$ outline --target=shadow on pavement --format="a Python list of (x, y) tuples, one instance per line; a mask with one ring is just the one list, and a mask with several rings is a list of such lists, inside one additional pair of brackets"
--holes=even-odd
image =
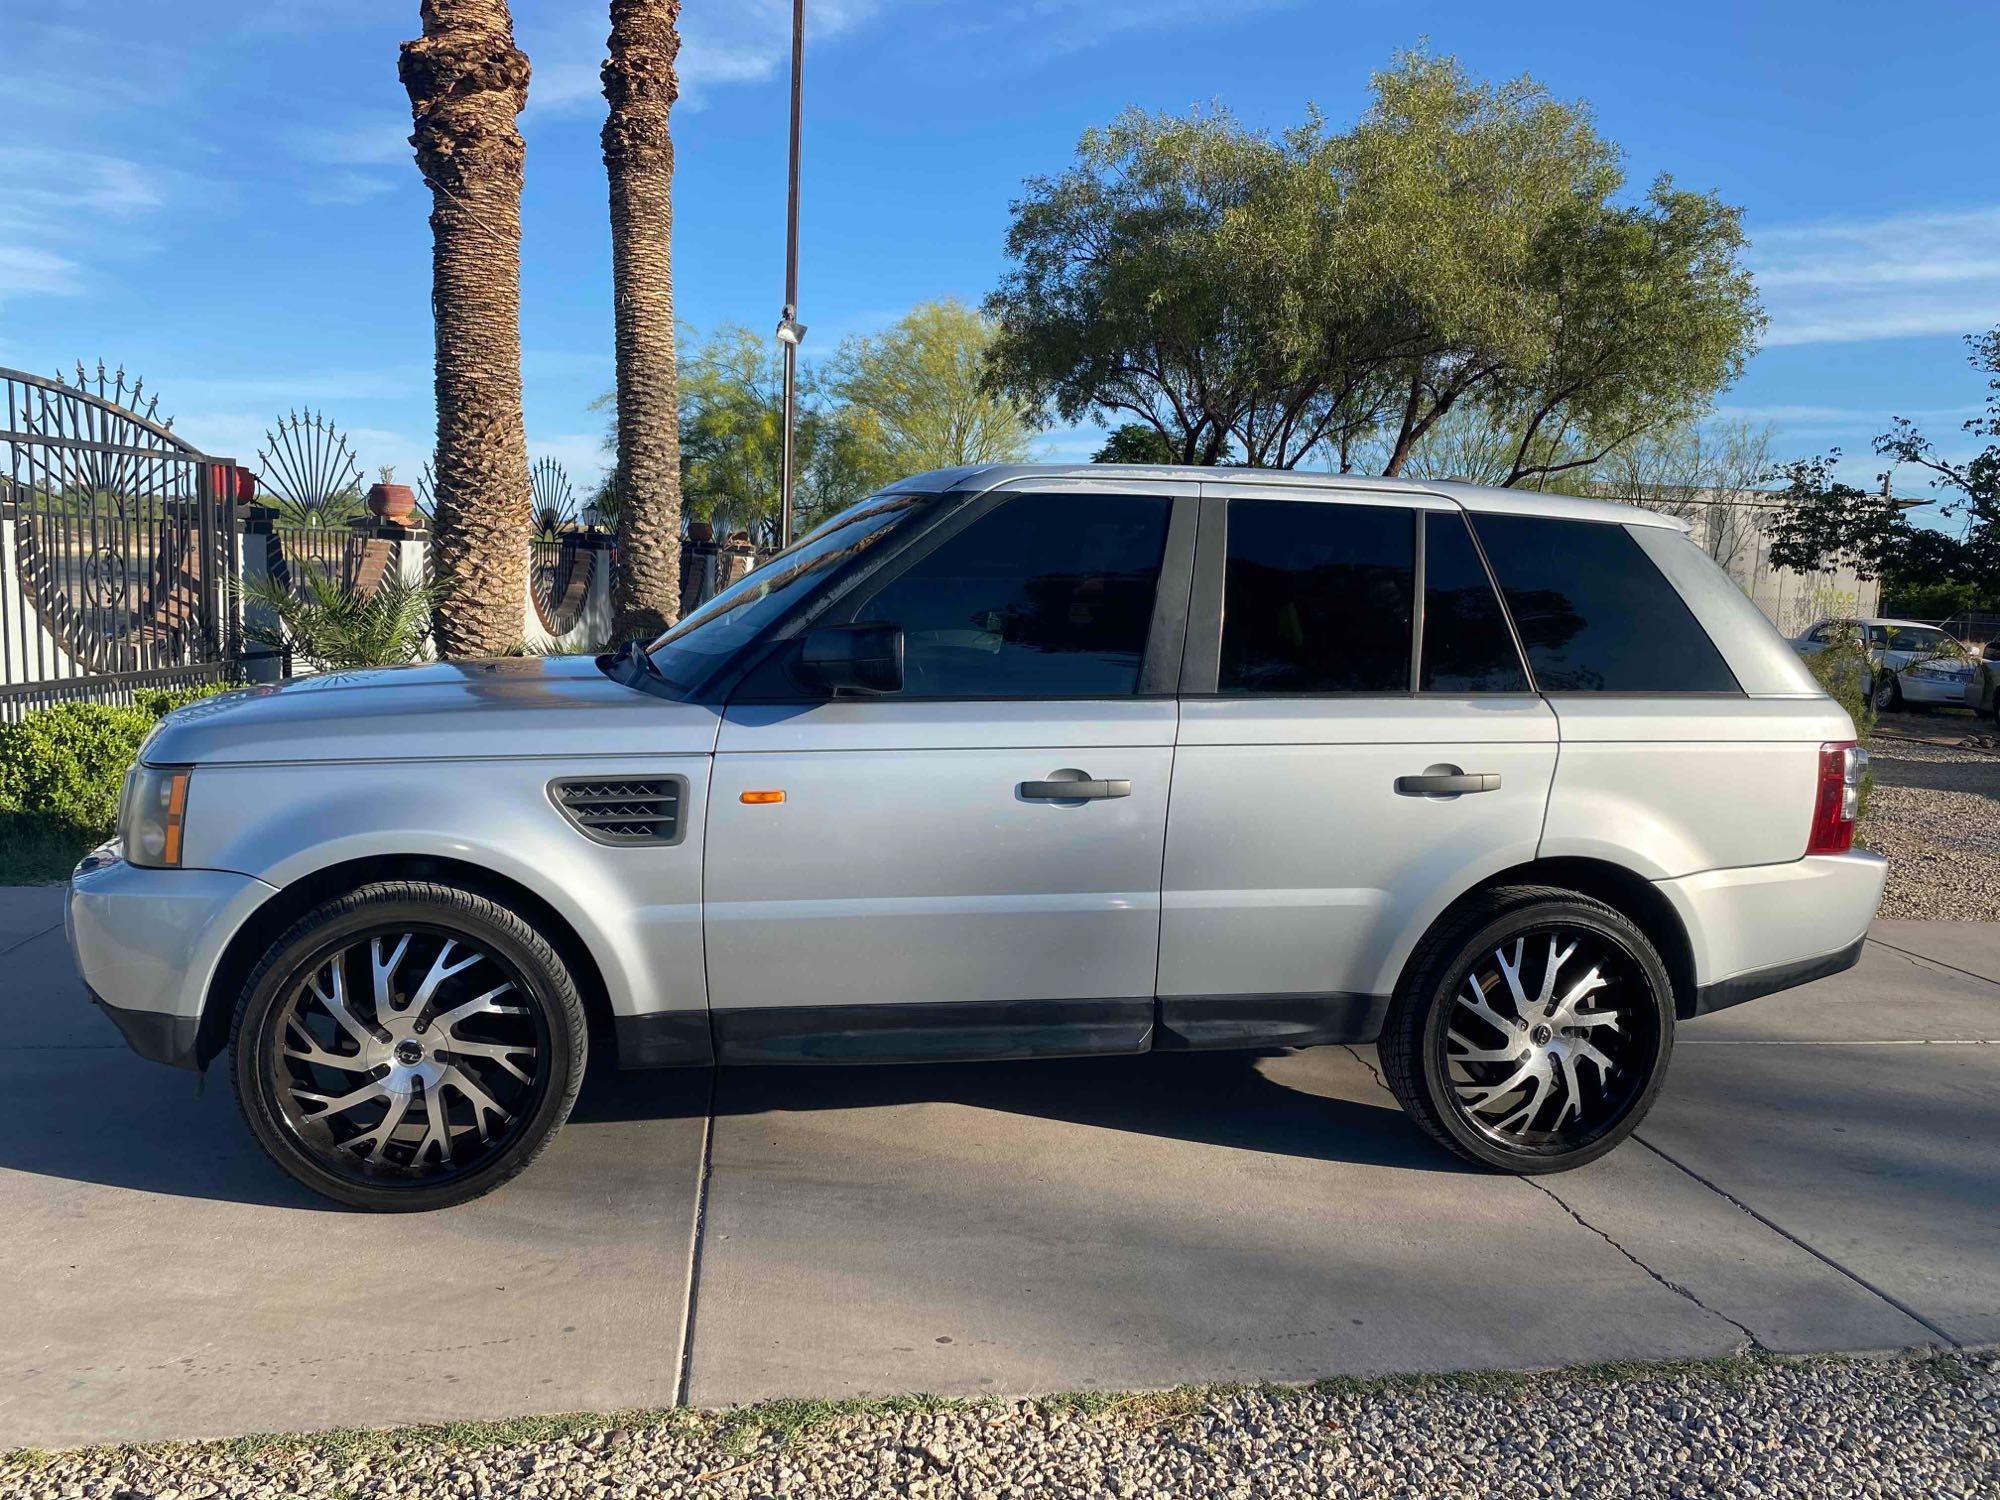
[[(1010, 1112), (1091, 1127), (1306, 1159), (1451, 1171), (1460, 1164), (1427, 1141), (1342, 1049), (1324, 1052), (1358, 1074), (1379, 1103), (1318, 1093), (1268, 1077), (1257, 1063), (1269, 1053), (1160, 1054), (1050, 1061), (889, 1066), (725, 1068), (716, 1073), (714, 1109), (717, 1116), (744, 1116), (770, 1112), (813, 1112), (939, 1103)], [(572, 1118), (581, 1122), (659, 1117), (658, 1075), (608, 1073), (589, 1084)]]
[[(1264, 1076), (1252, 1054), (1154, 1056), (962, 1065), (725, 1069), (713, 1076), (713, 1106), (719, 1115), (860, 1109), (920, 1103), (948, 1103), (1297, 1158), (1441, 1170), (1457, 1165), (1421, 1137), (1388, 1101), (1364, 1103), (1296, 1088)], [(193, 1075), (152, 1066), (113, 1046), (13, 1053), (0, 1086), (0, 1169), (174, 1196), (346, 1213), (293, 1182), (264, 1158), (240, 1119), (223, 1062), (212, 1065), (199, 1094)], [(709, 1075), (699, 1070), (624, 1073), (594, 1065), (571, 1118), (575, 1126), (702, 1117), (710, 1104)]]

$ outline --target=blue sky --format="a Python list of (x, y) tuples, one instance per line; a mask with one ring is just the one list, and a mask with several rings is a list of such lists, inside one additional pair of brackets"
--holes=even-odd
[[(1775, 424), (1781, 456), (1844, 445), (1857, 479), (1875, 472), (1866, 440), (1899, 413), (1952, 436), (1982, 395), (1957, 336), (2000, 323), (2000, 183), (1990, 167), (2000, 38), (1989, 4), (1424, 4), (1302, 0), (810, 0), (802, 311), (811, 355), (941, 293), (979, 299), (999, 275), (1008, 204), (1024, 176), (1062, 167), (1080, 131), (1131, 104), (1172, 110), (1218, 100), (1254, 124), (1283, 127), (1314, 101), (1338, 121), (1362, 108), (1369, 71), (1421, 37), (1490, 78), (1530, 71), (1563, 97), (1590, 100), (1640, 188), (1659, 170), (1744, 206), (1771, 324), (1765, 347), (1719, 410)], [(0, 364), (42, 372), (101, 357), (145, 376), (182, 433), (206, 449), (252, 461), (266, 425), (293, 405), (318, 407), (351, 432), (362, 461), (413, 478), (430, 444), (427, 198), (407, 152), (408, 104), (395, 75), (396, 42), (417, 32), (417, 5), (366, 0), (7, 0), (0, 68)], [(581, 485), (595, 474), (602, 418), (588, 404), (611, 383), (608, 252), (596, 69), (606, 24), (603, 4), (521, 0), (516, 35), (531, 57), (522, 334), (530, 450), (565, 460)], [(676, 286), (680, 313), (695, 324), (774, 324), (782, 292), (786, 0), (687, 0), (677, 141)], [(1045, 438), (1048, 457), (1086, 456), (1097, 440), (1089, 431)]]

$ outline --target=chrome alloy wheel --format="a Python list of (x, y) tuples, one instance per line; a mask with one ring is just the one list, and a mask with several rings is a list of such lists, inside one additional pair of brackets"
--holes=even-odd
[(1443, 1032), (1445, 1078), (1457, 1109), (1475, 1129), (1513, 1151), (1566, 1152), (1588, 1143), (1618, 1124), (1646, 1084), (1646, 1063), (1657, 1046), (1658, 1019), (1635, 963), (1619, 946), (1595, 932), (1557, 925), (1514, 936), (1472, 963), (1452, 998), (1450, 1015)]
[(439, 1182), (473, 1172), (507, 1149), (531, 1117), (547, 1084), (548, 1021), (518, 972), (496, 955), (440, 928), (400, 926), (366, 931), (308, 959), (294, 970), (266, 1036), (272, 1092), (287, 1130), (322, 1167), (350, 1180)]

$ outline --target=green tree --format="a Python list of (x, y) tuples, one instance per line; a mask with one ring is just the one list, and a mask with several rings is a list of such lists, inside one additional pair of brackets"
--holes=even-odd
[(1763, 321), (1747, 271), (1737, 210), (1661, 179), (1639, 203), (1625, 203), (1617, 149), (1597, 133), (1588, 108), (1556, 101), (1529, 78), (1492, 86), (1472, 80), (1455, 60), (1414, 51), (1374, 78), (1374, 104), (1350, 132), (1333, 133), (1316, 113), (1281, 138), (1247, 130), (1221, 111), (1174, 117), (1131, 112), (1083, 137), (1067, 173), (1029, 180), (1007, 237), (1011, 266), (988, 304), (1002, 327), (991, 358), (995, 382), (1070, 421), (1105, 412), (1154, 427), (1182, 462), (1291, 466), (1323, 446), (1346, 468), (1364, 436), (1379, 441), (1384, 473), (1401, 473), (1433, 426), (1462, 405), (1488, 407), (1488, 426), (1517, 435), (1496, 482), (1518, 484), (1588, 466), (1641, 433), (1688, 420), (1739, 372)]
[(820, 390), (843, 409), (841, 417), (871, 448), (871, 460), (900, 475), (960, 465), (1023, 461), (1031, 448), (1029, 417), (1019, 404), (985, 381), (986, 358), (997, 331), (990, 319), (953, 297), (921, 303), (882, 333), (844, 339), (820, 377)]
[(1907, 523), (1902, 520), (1900, 503), (1886, 492), (1867, 491), (1834, 477), (1841, 451), (1836, 448), (1827, 455), (1792, 461), (1779, 467), (1778, 476), (1786, 481), (1780, 514), (1771, 531), (1770, 562), (1800, 572), (1815, 572), (1834, 567), (1848, 567), (1863, 579), (1878, 577), (1896, 551)]
[[(1962, 462), (1945, 457), (1910, 419), (1897, 418), (1890, 431), (1874, 440), (1877, 453), (1898, 463), (1912, 464), (1930, 474), (1933, 488), (1943, 492), (1942, 515), (1963, 520), (1964, 532), (1955, 551), (1930, 545), (1928, 555), (1910, 560), (1951, 567), (1959, 580), (1989, 601), (2000, 595), (2000, 328), (1966, 338), (1971, 366), (1988, 378), (1984, 411), (1961, 424), (1965, 433), (1990, 440), (1977, 454)], [(1927, 582), (1940, 583), (1946, 580), (1933, 576)]]
[(1147, 424), (1134, 422), (1121, 424), (1109, 433), (1106, 441), (1092, 456), (1092, 463), (1171, 464), (1176, 462), (1177, 455), (1168, 439), (1154, 427)]
[[(683, 326), (679, 335), (679, 467), (682, 510), (687, 519), (712, 523), (719, 532), (744, 531), (774, 536), (778, 511), (783, 408), (781, 362), (768, 340), (746, 327), (726, 323), (702, 337)], [(810, 366), (802, 374), (795, 452), (799, 468), (795, 499), (801, 529), (899, 476), (872, 436), (859, 430), (827, 392), (818, 372)], [(617, 485), (609, 481), (594, 502), (602, 512), (615, 512)], [(616, 428), (607, 435), (606, 451), (616, 453)], [(614, 398), (606, 395), (597, 404), (608, 408)]]
[(1297, 238), (1285, 191), (1294, 168), (1302, 164), (1294, 144), (1249, 131), (1222, 110), (1178, 117), (1133, 111), (1081, 136), (1072, 168), (1058, 176), (1030, 178), (1005, 242), (1013, 265), (986, 304), (1001, 329), (991, 351), (991, 379), (1024, 406), (1051, 411), (1072, 424), (1101, 411), (1151, 427), (1181, 463), (1217, 463), (1230, 455), (1233, 431), (1255, 404), (1281, 402), (1297, 334), (1283, 326), (1298, 298), (1267, 282)]

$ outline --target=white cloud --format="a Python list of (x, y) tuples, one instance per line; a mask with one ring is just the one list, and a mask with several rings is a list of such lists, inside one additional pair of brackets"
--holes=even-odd
[[(120, 254), (129, 254), (144, 242), (129, 226), (164, 207), (177, 178), (116, 155), (40, 146), (0, 146), (0, 253), (0, 301), (19, 296), (77, 294), (85, 288), (81, 252), (113, 242)], [(115, 236), (105, 234), (108, 221), (123, 226)]]
[(343, 127), (300, 132), (294, 139), (297, 152), (310, 160), (348, 166), (377, 166), (410, 162), (414, 155), (408, 140), (413, 128), (405, 112), (391, 118)]
[(314, 204), (348, 206), (363, 203), (395, 189), (397, 182), (386, 175), (351, 169), (341, 169), (326, 174), (306, 177), (302, 184), (302, 195), (306, 202)]
[(554, 458), (566, 470), (580, 504), (587, 499), (609, 465), (609, 458), (603, 449), (603, 433), (539, 434), (531, 430), (528, 435), (528, 450), (531, 461), (538, 461), (546, 457)]
[(2000, 206), (1963, 211), (1900, 215), (1878, 219), (1780, 227), (1753, 234), (1749, 259), (1771, 316), (1765, 346), (1800, 345), (1980, 331), (2000, 321)]
[(23, 295), (69, 295), (80, 290), (77, 265), (65, 257), (32, 246), (0, 243), (0, 302)]
[[(731, 0), (728, 4), (691, 7), (683, 13), (681, 48), (677, 64), (683, 106), (698, 109), (712, 89), (732, 84), (760, 82), (776, 77), (789, 61), (791, 14), (790, 0)], [(534, 63), (527, 111), (555, 115), (602, 107), (599, 67), (604, 58), (608, 26), (602, 7), (565, 8), (561, 21), (517, 20), (517, 38)], [(808, 9), (807, 47), (838, 37), (872, 18), (881, 9), (881, 0), (816, 0)]]

